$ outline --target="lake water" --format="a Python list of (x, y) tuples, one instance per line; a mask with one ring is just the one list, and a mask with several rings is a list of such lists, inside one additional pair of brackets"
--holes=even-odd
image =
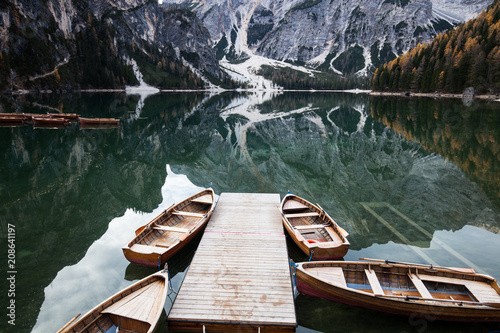
[[(469, 106), (457, 100), (375, 97), (363, 95), (332, 93), (229, 93), (213, 96), (200, 93), (179, 94), (165, 93), (146, 97), (111, 94), (44, 96), (18, 96), (0, 100), (1, 112), (64, 112), (92, 116), (121, 118), (121, 127), (109, 129), (82, 129), (75, 123), (65, 129), (35, 129), (31, 126), (0, 128), (0, 212), (4, 275), (15, 269), (15, 295), (4, 297), (13, 286), (7, 278), (2, 281), (2, 307), (5, 313), (0, 324), (0, 332), (55, 332), (78, 313), (84, 313), (105, 298), (156, 270), (129, 264), (120, 249), (133, 235), (136, 228), (146, 223), (168, 206), (212, 184), (216, 192), (261, 192), (285, 194), (290, 191), (320, 205), (349, 233), (350, 249), (345, 259), (354, 260), (363, 257), (470, 268), (500, 278), (500, 104), (477, 101)], [(296, 310), (300, 332), (491, 332), (500, 329), (499, 324), (460, 324), (436, 322), (431, 318), (423, 319), (396, 317), (299, 295), (296, 299)], [(169, 262), (174, 290), (178, 290), (197, 245), (198, 239)], [(11, 235), (16, 247), (15, 267), (7, 267), (9, 223), (16, 231)], [(289, 254), (295, 262), (309, 259), (289, 240)], [(15, 300), (15, 326), (8, 324), (9, 304)], [(163, 322), (157, 332), (169, 331)]]

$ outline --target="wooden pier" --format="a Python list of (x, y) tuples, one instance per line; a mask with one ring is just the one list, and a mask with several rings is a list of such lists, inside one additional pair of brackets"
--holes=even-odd
[(286, 242), (279, 210), (280, 200), (279, 194), (253, 194), (223, 193), (220, 197), (168, 317), (169, 327), (172, 331), (223, 332), (294, 332), (297, 326)]

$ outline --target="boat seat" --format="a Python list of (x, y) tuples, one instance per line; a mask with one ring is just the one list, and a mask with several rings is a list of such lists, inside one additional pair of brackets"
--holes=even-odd
[(192, 200), (190, 201), (192, 202), (204, 204), (207, 204), (212, 205), (213, 201), (212, 196), (207, 194), (199, 197)]
[(364, 270), (367, 277), (370, 285), (374, 294), (377, 295), (385, 295), (383, 290), (377, 277), (375, 271), (371, 271), (371, 270), (366, 269)]
[(317, 225), (310, 225), (294, 226), (294, 229), (300, 230), (307, 229), (319, 229), (323, 228), (328, 227), (327, 225), (319, 224)]
[(315, 212), (309, 212), (305, 213), (301, 213), (285, 214), (285, 217), (288, 218), (306, 217), (310, 217), (319, 216), (319, 213)]
[(161, 230), (168, 231), (185, 233), (190, 231), (190, 229), (174, 227), (172, 227), (160, 225), (155, 224), (153, 228), (153, 229), (157, 230)]
[(171, 214), (180, 216), (197, 217), (205, 217), (206, 215), (206, 214), (190, 212), (179, 211), (175, 211)]
[(154, 253), (158, 254), (162, 254), (168, 249), (164, 248), (160, 248), (155, 246), (144, 245), (140, 244), (134, 244), (130, 249), (131, 251), (143, 254), (150, 254)]
[(414, 274), (410, 273), (408, 275), (411, 280), (413, 284), (416, 288), (417, 290), (423, 298), (427, 298), (432, 299), (433, 297), (428, 290), (420, 278)]
[(334, 285), (342, 287), (347, 289), (347, 284), (345, 278), (343, 270), (341, 267), (312, 267), (307, 270), (311, 275), (323, 280)]

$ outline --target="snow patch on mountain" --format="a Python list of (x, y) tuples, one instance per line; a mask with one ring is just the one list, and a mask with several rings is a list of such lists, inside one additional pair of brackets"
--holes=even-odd
[(452, 0), (431, 0), (433, 8), (433, 16), (446, 20), (451, 22), (458, 23), (464, 22), (471, 19), (475, 17), (493, 1), (487, 1), (465, 0), (460, 1)]
[(282, 61), (275, 60), (252, 54), (248, 59), (241, 63), (235, 64), (230, 62), (225, 58), (219, 62), (220, 64), (233, 79), (240, 82), (245, 83), (252, 89), (261, 90), (282, 90), (283, 88), (275, 84), (271, 81), (257, 74), (260, 68), (265, 65), (274, 67), (289, 68), (309, 74), (310, 76), (314, 76), (317, 71), (300, 66), (296, 66)]

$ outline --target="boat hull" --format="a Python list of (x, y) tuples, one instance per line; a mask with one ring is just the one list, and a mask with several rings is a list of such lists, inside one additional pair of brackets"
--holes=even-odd
[(349, 290), (336, 286), (314, 277), (306, 273), (302, 269), (298, 268), (296, 272), (296, 283), (297, 289), (301, 294), (313, 297), (320, 298), (344, 304), (381, 312), (404, 316), (408, 316), (430, 320), (454, 321), (475, 322), (500, 322), (500, 309), (495, 307), (483, 306), (473, 306), (465, 304), (453, 303), (439, 304), (439, 301), (433, 302), (416, 300), (416, 298), (411, 299), (399, 298), (388, 298), (354, 290)]

